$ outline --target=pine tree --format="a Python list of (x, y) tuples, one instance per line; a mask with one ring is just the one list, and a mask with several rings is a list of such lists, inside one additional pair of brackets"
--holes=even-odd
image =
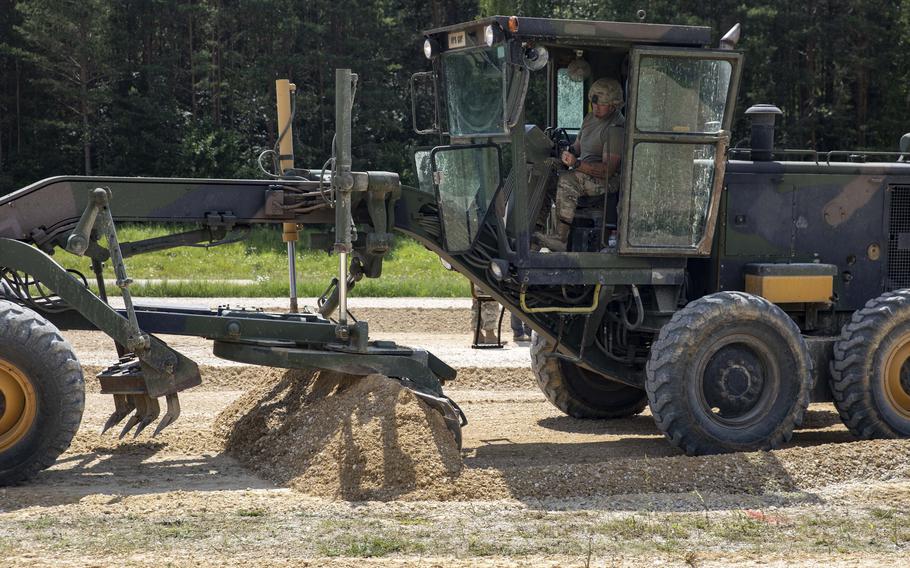
[(58, 105), (59, 117), (67, 127), (78, 133), (78, 143), (82, 151), (83, 171), (87, 176), (93, 173), (93, 144), (101, 128), (101, 109), (109, 102), (110, 52), (108, 18), (110, 11), (109, 2), (102, 0), (21, 0), (16, 4), (24, 19), (18, 30), (31, 49), (24, 55), (42, 71), (42, 76), (35, 79), (36, 84), (43, 86), (50, 99)]

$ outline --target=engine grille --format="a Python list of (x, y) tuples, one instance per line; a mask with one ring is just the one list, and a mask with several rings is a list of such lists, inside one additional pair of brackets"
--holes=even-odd
[(906, 288), (910, 288), (910, 185), (898, 185), (890, 187), (891, 199), (890, 198), (889, 227), (887, 279), (885, 288), (889, 291)]

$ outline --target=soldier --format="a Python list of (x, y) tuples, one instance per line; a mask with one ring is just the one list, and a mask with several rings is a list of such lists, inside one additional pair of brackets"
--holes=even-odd
[(533, 235), (538, 244), (556, 252), (565, 252), (579, 197), (603, 195), (604, 191), (617, 192), (619, 187), (619, 169), (623, 147), (624, 117), (621, 112), (623, 101), (622, 87), (616, 79), (600, 78), (589, 89), (588, 96), (592, 110), (584, 117), (581, 128), (572, 147), (562, 153), (560, 160), (569, 169), (560, 173), (557, 185), (556, 202), (558, 222), (554, 236), (538, 232)]
[(510, 326), (512, 330), (514, 343), (519, 344), (529, 343), (532, 339), (531, 335), (532, 331), (530, 327), (519, 318), (513, 314), (510, 314)]
[(480, 320), (480, 334), (478, 338), (478, 342), (486, 345), (499, 345), (499, 319), (501, 311), (501, 306), (490, 298), (484, 289), (476, 286), (472, 282), (472, 320), (471, 325), (473, 330), (477, 329), (478, 317)]

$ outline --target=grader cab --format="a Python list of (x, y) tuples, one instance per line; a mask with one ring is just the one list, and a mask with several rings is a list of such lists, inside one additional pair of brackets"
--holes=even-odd
[[(178, 393), (201, 382), (197, 365), (154, 334), (194, 335), (211, 339), (216, 356), (251, 364), (291, 368), (326, 368), (359, 375), (381, 373), (396, 378), (442, 415), (457, 441), (466, 418), (441, 389), (456, 371), (426, 351), (369, 339), (367, 322), (348, 320), (347, 293), (363, 277), (378, 277), (394, 230), (419, 241), (535, 329), (530, 362), (545, 396), (562, 411), (581, 418), (619, 418), (639, 413), (647, 406), (670, 442), (690, 454), (775, 448), (789, 439), (811, 400), (833, 399), (850, 431), (861, 437), (910, 435), (910, 252), (910, 167), (905, 154), (785, 151), (772, 148), (774, 107), (755, 106), (751, 147), (730, 147), (730, 131), (742, 61), (735, 49), (737, 26), (712, 49), (708, 27), (494, 17), (425, 32), (423, 50), (433, 68), (412, 78), (414, 128), (431, 142), (415, 154), (419, 186), (402, 185), (395, 173), (351, 170), (352, 73), (336, 72), (336, 150), (324, 169), (296, 169), (288, 150), (290, 84), (278, 88), (282, 130), (279, 171), (266, 180), (59, 177), (43, 180), (0, 199), (0, 445), (0, 484), (16, 483), (49, 466), (71, 441), (83, 413), (83, 376), (76, 356), (54, 327), (99, 329), (115, 340), (121, 358), (98, 376), (102, 391), (115, 397), (109, 428), (126, 420), (120, 435), (143, 430), (167, 407), (156, 433), (180, 415)], [(294, 260), (294, 236), (301, 225), (333, 225), (340, 273), (316, 308), (297, 310), (293, 283), (288, 313), (133, 305), (126, 258), (149, 251), (202, 243), (212, 246), (242, 239), (253, 224), (281, 225)], [(625, 104), (618, 191), (605, 191), (578, 205), (566, 252), (547, 252), (531, 236), (551, 228), (561, 150), (572, 144), (589, 109), (586, 88), (599, 77), (611, 77), (622, 85)], [(198, 228), (140, 242), (119, 243), (116, 228), (122, 222), (192, 224)], [(49, 256), (59, 250), (90, 257), (97, 287), (93, 293), (85, 276), (66, 272)], [(115, 271), (125, 308), (109, 307), (100, 266), (109, 260)]]
[[(398, 228), (422, 241), (535, 329), (531, 363), (546, 398), (566, 413), (581, 418), (613, 418), (634, 415), (649, 405), (657, 424), (672, 443), (690, 454), (775, 448), (789, 439), (810, 400), (833, 400), (850, 430), (860, 437), (910, 435), (910, 334), (910, 297), (904, 238), (909, 171), (905, 154), (881, 152), (779, 150), (772, 148), (776, 107), (758, 104), (746, 112), (752, 119), (752, 140), (731, 148), (730, 131), (743, 57), (734, 50), (741, 30), (736, 25), (712, 49), (710, 29), (700, 27), (497, 17), (426, 31), (423, 50), (433, 70), (413, 76), (415, 131), (437, 138), (438, 144), (415, 155), (424, 203), (404, 192), (409, 216), (399, 215)], [(558, 156), (573, 142), (590, 107), (584, 93), (601, 76), (622, 84), (625, 104), (618, 192), (604, 191), (592, 198), (580, 198), (565, 252), (548, 252), (531, 235), (552, 229), (555, 180), (567, 173)]]

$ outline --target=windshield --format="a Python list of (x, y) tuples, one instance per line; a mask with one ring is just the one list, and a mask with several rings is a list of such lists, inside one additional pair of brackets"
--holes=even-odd
[(730, 61), (689, 58), (651, 56), (642, 57), (638, 90), (638, 114), (635, 126), (643, 132), (703, 133), (718, 133), (721, 129), (732, 72), (732, 65)]
[(436, 149), (431, 153), (435, 182), (438, 188), (438, 200), (441, 212), (447, 251), (460, 252), (470, 248), (477, 234), (500, 182), (500, 157), (498, 148), (494, 145), (472, 145), (470, 146), (454, 146)]
[(504, 117), (506, 77), (505, 69), (506, 61), (505, 46), (501, 46), (447, 53), (443, 57), (444, 86), (448, 113), (448, 125), (450, 135), (455, 137), (488, 134), (502, 134), (507, 132)]

